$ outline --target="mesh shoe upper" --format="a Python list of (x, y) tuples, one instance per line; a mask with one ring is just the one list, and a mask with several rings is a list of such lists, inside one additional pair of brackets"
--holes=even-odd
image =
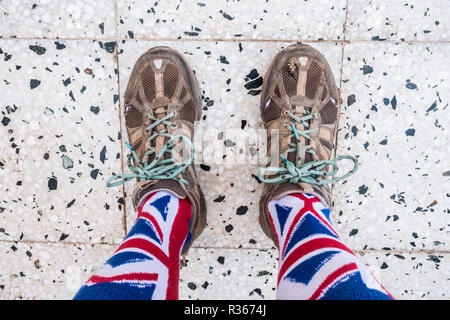
[[(309, 46), (297, 44), (286, 48), (275, 57), (266, 74), (261, 99), (261, 112), (263, 120), (268, 131), (268, 153), (272, 158), (272, 166), (260, 170), (259, 178), (262, 182), (266, 182), (260, 204), (261, 215), (260, 220), (264, 230), (269, 237), (273, 237), (267, 222), (267, 202), (272, 199), (277, 199), (287, 194), (302, 191), (312, 193), (330, 206), (330, 183), (346, 177), (357, 170), (357, 162), (353, 157), (343, 156), (333, 159), (339, 118), (340, 101), (336, 84), (329, 65), (321, 53)], [(333, 178), (338, 168), (336, 162), (342, 159), (351, 159), (355, 164), (354, 169), (342, 177)], [(273, 136), (279, 147), (272, 146)]]
[(137, 61), (130, 76), (124, 100), (125, 110), (125, 122), (129, 141), (126, 145), (131, 150), (127, 164), (131, 173), (113, 176), (108, 181), (110, 186), (119, 185), (134, 178), (138, 181), (133, 194), (133, 203), (136, 209), (143, 200), (151, 193), (161, 190), (169, 191), (181, 198), (188, 197), (193, 211), (193, 219), (190, 230), (194, 240), (201, 233), (206, 221), (206, 208), (204, 199), (196, 178), (193, 162), (193, 149), (194, 121), (199, 120), (201, 112), (201, 96), (196, 77), (183, 57), (176, 51), (166, 47), (155, 47), (143, 54)]

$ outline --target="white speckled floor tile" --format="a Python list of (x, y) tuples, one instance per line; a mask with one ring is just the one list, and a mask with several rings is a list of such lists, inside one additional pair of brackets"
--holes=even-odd
[(285, 0), (227, 1), (226, 0), (210, 1), (187, 0), (183, 1), (161, 1), (151, 2), (140, 0), (119, 1), (118, 7), (119, 19), (119, 35), (123, 38), (156, 39), (174, 39), (183, 38), (194, 39), (198, 38), (207, 39), (250, 39), (293, 40), (343, 40), (343, 28), (346, 12), (346, 0), (321, 0), (307, 1)]
[(68, 1), (48, 0), (2, 0), (0, 3), (0, 37), (6, 38), (10, 37), (25, 38), (94, 38), (99, 39), (114, 37), (116, 30), (114, 1), (106, 0), (93, 1), (85, 0), (72, 0)]
[[(111, 255), (115, 249), (115, 245), (54, 244), (14, 242), (0, 241), (0, 299), (72, 299), (79, 288)], [(229, 249), (210, 249), (192, 248), (180, 273), (180, 299), (274, 299), (276, 294), (277, 258), (276, 249), (265, 250)], [(449, 254), (428, 253), (358, 252), (359, 257), (384, 286), (398, 299), (448, 299), (448, 288), (442, 282), (449, 278)]]
[[(216, 142), (222, 146), (228, 137), (233, 141), (233, 137), (227, 134), (227, 130), (234, 129), (239, 133), (248, 134), (253, 130), (263, 127), (259, 109), (259, 88), (249, 89), (245, 88), (247, 75), (254, 68), (262, 77), (275, 54), (283, 47), (291, 43), (207, 42), (178, 41), (160, 42), (138, 41), (134, 40), (119, 44), (119, 57), (121, 92), (122, 97), (132, 68), (138, 57), (153, 46), (166, 45), (178, 50), (185, 55), (197, 75), (203, 95), (203, 118), (200, 122), (201, 129), (206, 130), (210, 128), (217, 130), (217, 134), (224, 132), (223, 138)], [(262, 187), (252, 175), (256, 175), (259, 167), (254, 164), (217, 164), (204, 161), (205, 168), (197, 167), (197, 173), (208, 206), (207, 228), (193, 246), (200, 247), (229, 247), (272, 248), (272, 243), (263, 233), (258, 222), (259, 204)], [(341, 44), (314, 44), (315, 47), (322, 51), (329, 60), (336, 78), (339, 79), (341, 56)], [(134, 214), (129, 197), (127, 197), (127, 226), (133, 225)], [(127, 195), (131, 195), (133, 186), (131, 181), (127, 186)], [(238, 152), (236, 145), (225, 149)], [(250, 90), (254, 90), (255, 95), (249, 94)]]
[[(448, 58), (450, 34), (447, 18), (450, 6), (449, 0), (419, 1), (295, 0), (217, 1), (69, 0), (0, 0), (0, 230), (0, 299), (71, 299), (82, 284), (113, 252), (133, 223), (134, 214), (129, 196), (122, 200), (122, 188), (106, 188), (105, 183), (112, 173), (120, 172), (122, 164), (119, 107), (132, 68), (137, 58), (150, 47), (168, 45), (184, 53), (198, 76), (203, 96), (204, 117), (197, 128), (213, 128), (225, 134), (214, 143), (223, 147), (231, 128), (243, 135), (262, 127), (259, 111), (261, 80), (271, 60), (280, 49), (290, 44), (282, 41), (329, 41), (311, 44), (326, 54), (338, 84), (343, 60), (341, 118), (337, 153), (356, 155), (361, 166), (356, 175), (334, 186), (333, 218), (340, 234), (387, 289), (398, 299), (449, 299), (449, 260), (450, 166), (448, 154), (450, 118), (448, 114), (449, 88)], [(187, 256), (187, 264), (181, 269), (180, 294), (181, 299), (275, 299), (277, 251), (258, 225), (258, 203), (262, 188), (254, 178), (258, 164), (224, 165), (205, 160), (197, 169), (208, 207), (208, 225)], [(231, 157), (239, 152), (236, 146), (227, 146)], [(344, 40), (344, 22), (346, 41), (342, 58), (342, 44), (331, 42)], [(125, 189), (130, 196), (133, 183), (128, 183)], [(116, 47), (119, 52), (119, 72), (115, 55)], [(115, 38), (129, 39), (116, 45)], [(54, 41), (41, 38), (74, 39)], [(209, 39), (221, 39), (229, 41), (204, 41)]]
[(449, 290), (448, 281), (450, 278), (450, 257), (448, 253), (432, 253), (418, 252), (412, 253), (364, 252), (359, 256), (384, 287), (398, 300), (412, 299), (416, 300), (427, 299), (439, 300), (444, 299), (449, 299)]
[(450, 211), (450, 188), (448, 148), (450, 141), (450, 121), (448, 105), (450, 88), (448, 70), (443, 66), (448, 65), (449, 44), (410, 44), (376, 43), (372, 42), (345, 45), (342, 90), (344, 102), (340, 124), (338, 154), (353, 154), (359, 158), (360, 170), (345, 183), (336, 184), (334, 193), (335, 205), (334, 216), (338, 222), (338, 229), (353, 249), (378, 248), (388, 247), (398, 250), (446, 250), (449, 244), (448, 215)]
[(93, 245), (81, 244), (77, 245), (11, 242), (0, 242), (0, 299), (72, 299), (80, 287), (93, 272), (108, 259), (115, 249), (113, 245)]
[(106, 189), (105, 182), (111, 173), (120, 171), (120, 150), (117, 87), (114, 56), (110, 53), (112, 45), (89, 40), (56, 42), (48, 40), (37, 41), (19, 40), (0, 40), (0, 81), (1, 102), (0, 147), (2, 151), (0, 158), (0, 179), (1, 183), (0, 204), (0, 239), (46, 241), (95, 242), (119, 242), (125, 233), (122, 224), (123, 211), (119, 202), (122, 195), (120, 189)]
[(356, 0), (350, 0), (349, 4), (348, 17), (346, 25), (346, 40), (396, 40), (409, 41), (416, 40), (423, 41), (450, 40), (449, 23), (448, 16), (450, 8), (450, 2), (447, 0), (434, 0), (430, 1), (416, 0), (393, 0), (389, 1), (381, 0), (360, 1)]
[(276, 279), (278, 267), (277, 262), (278, 253), (276, 249), (267, 250), (227, 249), (208, 249), (194, 248), (189, 251), (186, 265), (181, 269), (180, 276), (180, 299), (228, 299), (232, 300), (243, 299), (275, 299)]

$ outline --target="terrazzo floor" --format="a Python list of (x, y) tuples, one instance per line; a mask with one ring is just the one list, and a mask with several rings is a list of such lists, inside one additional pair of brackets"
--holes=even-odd
[[(317, 0), (313, 1), (279, 0), (228, 1), (186, 0), (148, 1), (128, 0), (68, 1), (34, 0), (0, 0), (0, 242), (0, 299), (70, 299), (89, 275), (111, 255), (131, 225), (134, 215), (130, 200), (131, 185), (121, 188), (106, 188), (105, 182), (113, 172), (121, 172), (124, 167), (122, 97), (134, 62), (145, 50), (158, 45), (168, 45), (184, 53), (198, 77), (204, 98), (202, 128), (235, 129), (244, 134), (263, 127), (259, 114), (259, 88), (251, 80), (263, 76), (271, 60), (279, 50), (295, 42), (307, 43), (323, 52), (331, 66), (343, 98), (337, 154), (353, 154), (359, 159), (360, 171), (348, 180), (334, 185), (333, 219), (339, 232), (389, 291), (398, 299), (448, 299), (450, 295), (450, 260), (449, 215), (450, 211), (449, 108), (450, 0), (391, 0)], [(263, 187), (254, 179), (258, 165), (217, 164), (205, 162), (196, 169), (208, 205), (208, 226), (191, 250), (181, 271), (180, 299), (275, 299), (277, 251), (258, 225), (258, 201)]]

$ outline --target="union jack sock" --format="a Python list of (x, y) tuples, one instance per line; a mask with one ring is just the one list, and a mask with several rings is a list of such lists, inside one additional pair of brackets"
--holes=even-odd
[(314, 300), (318, 299), (369, 300), (394, 299), (391, 295), (386, 291), (365, 266), (344, 243), (331, 224), (330, 209), (314, 196), (306, 193), (293, 193), (276, 200), (271, 200), (268, 204), (269, 220), (276, 239), (279, 250), (279, 269), (277, 295), (278, 299)]
[(87, 282), (79, 291), (73, 299), (80, 300), (106, 300), (110, 299), (117, 300), (147, 300), (178, 299), (179, 272), (180, 256), (183, 246), (191, 240), (189, 225), (192, 217), (191, 206), (188, 199), (180, 199), (170, 192), (158, 191), (149, 196), (139, 207), (135, 224), (114, 254)]

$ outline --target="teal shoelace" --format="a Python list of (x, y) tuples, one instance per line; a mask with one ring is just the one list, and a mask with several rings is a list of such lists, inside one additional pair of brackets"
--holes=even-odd
[[(312, 114), (305, 110), (303, 117), (299, 117), (291, 112), (286, 113), (295, 123), (301, 123), (305, 129), (298, 131), (293, 123), (291, 124), (290, 131), (291, 131), (290, 138), (295, 137), (297, 141), (289, 143), (289, 148), (285, 150), (286, 153), (297, 152), (297, 156), (298, 160), (296, 164), (288, 160), (282, 154), (281, 157), (286, 166), (284, 167), (272, 167), (260, 168), (258, 176), (259, 180), (265, 183), (279, 184), (284, 182), (297, 183), (302, 182), (319, 186), (339, 181), (345, 179), (356, 172), (358, 168), (358, 161), (352, 156), (339, 156), (331, 160), (316, 160), (302, 164), (303, 147), (299, 137), (301, 136), (308, 140), (313, 139), (308, 135), (315, 132), (319, 129), (309, 129), (309, 120), (317, 118), (317, 114)], [(354, 164), (353, 169), (344, 175), (336, 178), (324, 179), (317, 179), (320, 178), (333, 177), (339, 170), (337, 162), (345, 159), (351, 160)], [(305, 153), (316, 154), (310, 145), (305, 145)], [(331, 166), (333, 170), (330, 171), (324, 170), (327, 166)], [(265, 175), (277, 175), (272, 178), (264, 178)]]
[[(183, 135), (173, 135), (167, 132), (164, 128), (163, 130), (157, 130), (146, 140), (149, 142), (159, 136), (167, 137), (168, 140), (151, 162), (143, 162), (132, 148), (128, 142), (124, 144), (130, 149), (131, 153), (127, 155), (127, 165), (131, 173), (119, 175), (114, 175), (109, 178), (106, 183), (107, 187), (112, 187), (121, 185), (133, 179), (148, 180), (175, 180), (188, 185), (188, 181), (176, 176), (185, 171), (187, 167), (193, 163), (194, 153), (193, 144), (190, 138)], [(181, 139), (186, 143), (190, 150), (190, 158), (183, 161), (177, 161), (172, 157), (163, 160), (165, 153), (173, 154), (174, 150), (172, 149), (174, 146), (173, 142), (179, 139)], [(160, 124), (168, 126), (174, 126), (169, 120), (176, 113), (172, 112), (159, 119), (158, 119), (149, 114), (149, 118), (154, 122), (145, 129), (150, 132)], [(143, 157), (147, 159), (156, 152), (156, 147), (150, 147)], [(133, 164), (132, 157), (137, 165)]]

